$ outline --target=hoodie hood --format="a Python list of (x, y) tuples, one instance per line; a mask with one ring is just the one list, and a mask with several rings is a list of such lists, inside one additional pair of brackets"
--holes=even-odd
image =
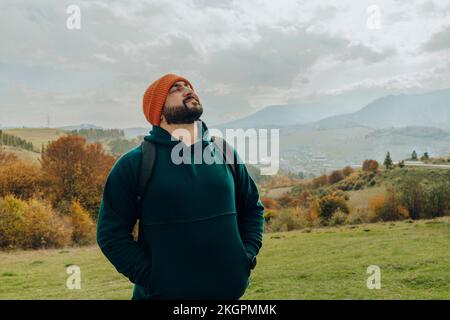
[[(174, 137), (166, 130), (159, 126), (153, 126), (152, 130), (149, 133), (149, 135), (145, 136), (144, 139), (153, 143), (167, 146), (169, 147), (173, 147), (178, 144), (183, 142), (182, 141)], [(197, 139), (194, 143), (199, 143), (200, 140), (203, 146), (209, 145), (212, 141), (208, 131), (208, 127), (202, 120), (198, 120), (196, 123), (198, 127), (198, 135)]]

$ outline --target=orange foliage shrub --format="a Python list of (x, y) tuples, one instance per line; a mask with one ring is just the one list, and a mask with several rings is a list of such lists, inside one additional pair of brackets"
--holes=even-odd
[(34, 199), (30, 199), (28, 203), (28, 209), (25, 213), (26, 226), (23, 231), (23, 237), (22, 248), (34, 248), (32, 249), (43, 248), (62, 247), (70, 243), (70, 238), (71, 232), (70, 227), (65, 226), (60, 217), (53, 210), (50, 204)]
[(24, 213), (27, 208), (27, 203), (10, 195), (0, 199), (0, 248), (8, 248), (10, 249), (20, 247), (23, 239), (20, 233), (25, 227), (26, 223)]
[(308, 215), (312, 225), (319, 225), (320, 223), (320, 212), (319, 199), (314, 197), (311, 203), (311, 205), (308, 211)]
[(352, 167), (348, 166), (347, 166), (343, 168), (342, 172), (345, 177), (346, 177), (353, 173), (354, 171), (354, 169)]
[(313, 196), (311, 192), (312, 191), (307, 190), (303, 190), (299, 195), (298, 199), (299, 205), (303, 206), (304, 207), (309, 207), (311, 200), (312, 202)]
[(39, 193), (41, 180), (39, 166), (32, 164), (27, 164), (22, 161), (17, 160), (15, 161), (7, 161), (0, 166), (0, 197), (10, 194), (22, 199), (28, 199)]
[(69, 215), (71, 220), (71, 224), (73, 229), (72, 236), (72, 240), (74, 244), (82, 245), (91, 244), (95, 239), (95, 225), (92, 219), (87, 211), (80, 205), (78, 201), (72, 201)]
[(261, 197), (261, 202), (262, 202), (265, 209), (277, 209), (279, 206), (277, 200), (273, 199), (274, 198), (265, 197)]
[(363, 162), (362, 169), (364, 171), (371, 171), (375, 172), (377, 171), (379, 167), (379, 163), (375, 160), (366, 160)]
[(328, 177), (326, 175), (322, 175), (312, 180), (312, 187), (315, 188), (316, 188), (327, 185), (328, 181)]
[(369, 209), (369, 214), (368, 218), (370, 222), (387, 221), (393, 221), (405, 219), (409, 217), (408, 210), (402, 206), (395, 192), (391, 190), (386, 196), (382, 195), (374, 197), (370, 200)]
[(343, 172), (339, 170), (336, 170), (332, 172), (328, 178), (328, 182), (329, 184), (333, 184), (338, 182), (342, 180), (344, 177)]
[(67, 245), (70, 241), (71, 231), (70, 227), (65, 226), (58, 214), (53, 211), (50, 204), (38, 200), (33, 198), (27, 201), (20, 200), (11, 195), (0, 199), (0, 234), (2, 235), (0, 239), (0, 247), (5, 248), (17, 248), (30, 249), (60, 247)]
[(274, 232), (283, 231), (288, 231), (297, 229), (301, 228), (300, 222), (297, 209), (288, 208), (279, 211), (275, 217), (270, 221), (270, 231)]
[(292, 207), (296, 205), (297, 205), (296, 199), (295, 199), (289, 194), (284, 194), (284, 195), (277, 199), (279, 206), (279, 207), (283, 208)]

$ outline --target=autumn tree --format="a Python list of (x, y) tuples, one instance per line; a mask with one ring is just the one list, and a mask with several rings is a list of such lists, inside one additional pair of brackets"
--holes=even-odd
[(40, 168), (35, 164), (29, 164), (19, 160), (10, 160), (15, 158), (13, 156), (11, 159), (3, 162), (2, 164), (0, 159), (0, 196), (2, 197), (9, 194), (13, 195), (17, 198), (24, 200), (37, 196), (40, 190), (41, 179), (40, 178)]
[(324, 174), (318, 177), (313, 179), (311, 183), (313, 188), (316, 188), (327, 185), (328, 181), (328, 179), (327, 175)]
[(73, 200), (78, 200), (81, 205), (96, 219), (100, 205), (102, 192), (107, 175), (115, 161), (115, 158), (107, 154), (99, 143), (87, 144), (85, 138), (75, 135), (69, 136), (64, 136), (50, 143), (45, 149), (40, 161), (42, 166), (43, 178), (45, 182), (45, 188), (53, 206), (64, 212), (68, 211)]
[(342, 180), (344, 177), (344, 176), (341, 170), (335, 170), (329, 175), (328, 179), (328, 183), (331, 184), (333, 184), (338, 182)]
[(365, 171), (371, 171), (375, 172), (377, 171), (379, 167), (379, 163), (375, 160), (371, 160), (367, 159), (369, 160), (364, 160), (362, 167), (362, 170)]
[(297, 203), (296, 199), (293, 198), (290, 194), (286, 193), (277, 199), (277, 200), (279, 207), (283, 208), (295, 206)]
[(345, 177), (349, 176), (350, 175), (354, 172), (354, 169), (352, 167), (348, 166), (347, 166), (343, 168), (342, 172)]

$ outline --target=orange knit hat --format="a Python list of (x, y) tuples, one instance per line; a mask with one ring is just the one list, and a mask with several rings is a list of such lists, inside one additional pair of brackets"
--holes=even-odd
[(143, 99), (143, 111), (146, 118), (149, 122), (153, 125), (159, 126), (161, 120), (161, 116), (165, 101), (169, 91), (173, 84), (179, 81), (185, 81), (194, 91), (194, 89), (190, 82), (186, 79), (180, 76), (173, 74), (167, 74), (152, 83), (147, 89), (144, 94)]

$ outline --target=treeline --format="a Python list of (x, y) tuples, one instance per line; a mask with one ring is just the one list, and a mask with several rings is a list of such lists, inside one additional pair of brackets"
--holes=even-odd
[(32, 143), (13, 135), (7, 134), (0, 130), (0, 145), (16, 146), (30, 151), (36, 151), (34, 150), (34, 146)]
[(125, 136), (123, 130), (119, 129), (102, 129), (89, 128), (85, 129), (79, 129), (67, 131), (69, 135), (79, 135), (85, 138), (90, 142), (92, 142), (102, 140), (122, 138)]
[(112, 140), (107, 143), (110, 148), (111, 153), (115, 156), (118, 156), (124, 153), (137, 146), (142, 142), (144, 137), (142, 136), (138, 136), (137, 138), (130, 140), (121, 138)]
[(440, 157), (436, 158), (434, 157), (430, 157), (428, 152), (424, 152), (424, 154), (419, 158), (417, 153), (414, 149), (413, 151), (410, 158), (406, 160), (419, 160), (423, 161), (427, 163), (433, 163), (437, 164), (442, 163), (450, 163), (450, 157)]
[(77, 135), (68, 135), (60, 138), (48, 144), (41, 155), (40, 165), (27, 163), (10, 154), (0, 151), (0, 248), (40, 248), (59, 247), (69, 244), (84, 244), (91, 243), (95, 238), (95, 224), (100, 206), (103, 189), (106, 178), (117, 158), (107, 154), (100, 143), (88, 144), (86, 139)]

